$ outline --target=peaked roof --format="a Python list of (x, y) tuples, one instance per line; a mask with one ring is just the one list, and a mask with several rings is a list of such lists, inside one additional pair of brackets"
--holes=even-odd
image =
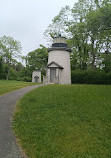
[(33, 78), (39, 78), (37, 75)]
[(62, 66), (57, 63), (53, 61), (47, 65), (47, 69), (50, 65), (55, 64), (58, 68), (63, 69), (64, 69)]

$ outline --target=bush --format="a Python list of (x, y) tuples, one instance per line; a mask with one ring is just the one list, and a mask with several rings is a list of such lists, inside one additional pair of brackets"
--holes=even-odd
[(21, 81), (30, 82), (32, 81), (32, 78), (28, 76), (22, 77), (18, 76), (16, 79), (17, 81)]
[(10, 69), (10, 73), (9, 80), (16, 80), (17, 76), (18, 76), (18, 72), (11, 67)]
[(100, 70), (93, 70), (87, 71), (89, 70), (85, 71), (77, 70), (79, 71), (75, 70), (77, 71), (72, 71), (71, 75), (72, 83), (73, 84), (77, 83), (80, 84), (111, 84), (111, 73), (105, 73), (104, 71)]
[(28, 76), (24, 77), (23, 76), (23, 81), (27, 82), (31, 82), (32, 80), (32, 78)]

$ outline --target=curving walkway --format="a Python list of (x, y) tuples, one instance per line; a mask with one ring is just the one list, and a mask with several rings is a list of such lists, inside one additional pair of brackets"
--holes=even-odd
[(2, 96), (0, 96), (0, 158), (24, 158), (24, 157), (21, 150), (18, 145), (17, 146), (16, 140), (13, 134), (11, 126), (11, 122), (13, 113), (15, 106), (16, 103), (18, 99), (20, 99), (23, 95), (36, 88), (43, 86), (47, 85), (46, 84), (42, 84), (40, 85), (36, 85), (27, 87), (14, 91), (11, 92)]

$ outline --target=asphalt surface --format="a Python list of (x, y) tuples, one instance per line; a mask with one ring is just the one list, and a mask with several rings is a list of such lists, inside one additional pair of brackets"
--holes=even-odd
[(13, 91), (9, 93), (2, 96), (0, 96), (0, 158), (23, 158), (25, 157), (22, 152), (19, 146), (17, 145), (15, 136), (14, 135), (12, 131), (11, 124), (13, 113), (17, 100), (19, 99), (25, 94), (34, 89), (46, 85), (44, 84), (40, 84), (42, 85), (38, 85), (26, 87), (15, 91)]

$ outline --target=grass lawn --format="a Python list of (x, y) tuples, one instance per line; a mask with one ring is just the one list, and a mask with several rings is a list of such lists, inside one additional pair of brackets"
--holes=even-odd
[(13, 128), (17, 136), (22, 147), (25, 151), (29, 158), (111, 158), (111, 85), (50, 85), (44, 87), (38, 88), (27, 94), (19, 101), (17, 105), (17, 109), (14, 116), (13, 124)]
[(8, 92), (21, 88), (28, 86), (35, 85), (35, 83), (28, 82), (16, 81), (12, 81), (0, 80), (0, 95), (2, 95)]

